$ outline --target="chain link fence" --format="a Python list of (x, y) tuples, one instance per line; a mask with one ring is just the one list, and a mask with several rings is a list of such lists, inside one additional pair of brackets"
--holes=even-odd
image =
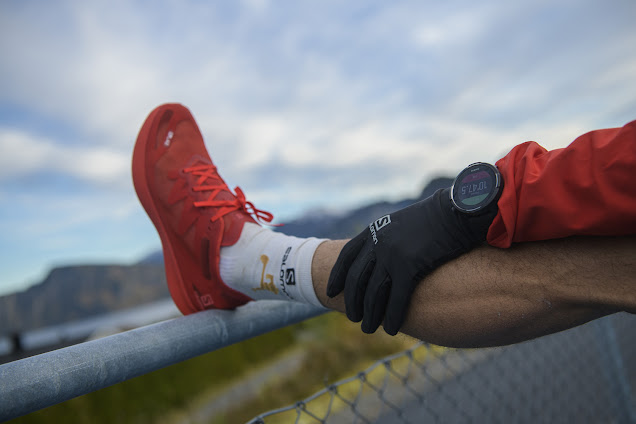
[(314, 395), (293, 405), (264, 413), (250, 421), (249, 424), (312, 423), (487, 423), (636, 423), (636, 315), (616, 314), (567, 331), (512, 346), (486, 349), (446, 349), (424, 343), (418, 344), (402, 353), (382, 359), (357, 375), (326, 387)]

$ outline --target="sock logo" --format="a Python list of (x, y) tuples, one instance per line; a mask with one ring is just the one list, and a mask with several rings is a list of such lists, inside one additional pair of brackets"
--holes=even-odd
[(266, 255), (261, 255), (260, 259), (262, 263), (262, 270), (261, 277), (260, 286), (252, 289), (253, 291), (266, 290), (271, 292), (278, 295), (278, 289), (273, 281), (273, 274), (265, 274), (266, 266), (269, 261), (269, 257)]
[(295, 272), (294, 268), (289, 268), (285, 270), (284, 279), (284, 281), (286, 285), (296, 285)]
[(282, 291), (289, 299), (294, 300), (294, 296), (287, 290), (286, 285), (296, 285), (295, 276), (295, 272), (293, 268), (287, 268), (286, 265), (292, 250), (292, 246), (288, 246), (283, 256), (282, 261), (279, 272), (279, 285)]

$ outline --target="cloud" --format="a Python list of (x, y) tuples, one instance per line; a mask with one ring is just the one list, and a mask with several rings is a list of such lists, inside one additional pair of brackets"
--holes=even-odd
[[(476, 161), (494, 162), (505, 155), (514, 145), (533, 139), (550, 149), (564, 147), (580, 134), (580, 125), (577, 120), (564, 121), (554, 125), (539, 125), (535, 120), (509, 129), (493, 128), (485, 124), (455, 121), (436, 115), (411, 127), (401, 122), (385, 121), (362, 125), (333, 138), (329, 142), (317, 143), (311, 147), (306, 144), (288, 148), (281, 154), (272, 156), (257, 165), (253, 165), (236, 173), (229, 169), (223, 173), (231, 176), (229, 180), (241, 186), (249, 199), (259, 206), (281, 214), (285, 218), (299, 211), (298, 205), (308, 205), (300, 210), (323, 205), (335, 210), (349, 209), (368, 201), (380, 199), (397, 199), (416, 196), (431, 178), (442, 176), (452, 177), (465, 166)], [(316, 156), (324, 160), (316, 162)]]
[[(38, 163), (38, 155), (61, 157), (54, 169), (89, 181), (124, 180), (128, 172), (124, 158), (145, 115), (151, 108), (165, 100), (181, 100), (194, 110), (214, 157), (243, 173), (276, 158), (309, 166), (318, 159), (332, 161), (335, 166), (362, 166), (370, 160), (397, 167), (395, 172), (406, 172), (398, 164), (408, 158), (418, 158), (426, 170), (438, 167), (425, 152), (448, 143), (447, 131), (433, 131), (441, 122), (449, 128), (484, 127), (497, 134), (545, 119), (555, 121), (577, 112), (581, 123), (590, 122), (584, 130), (604, 123), (591, 111), (581, 107), (585, 94), (572, 81), (572, 73), (589, 88), (594, 86), (598, 97), (622, 96), (612, 107), (624, 110), (633, 104), (633, 96), (620, 87), (628, 82), (634, 66), (619, 46), (601, 51), (612, 69), (573, 67), (577, 61), (594, 62), (579, 54), (586, 41), (553, 39), (559, 27), (576, 32), (577, 27), (565, 19), (572, 6), (551, 6), (546, 3), (525, 3), (505, 8), (490, 2), (462, 6), (409, 4), (361, 9), (347, 5), (336, 15), (330, 3), (318, 8), (295, 5), (284, 12), (264, 2), (248, 2), (228, 7), (178, 6), (168, 3), (149, 12), (133, 3), (119, 2), (105, 6), (67, 1), (64, 7), (37, 11), (29, 4), (4, 17), (5, 31), (26, 42), (31, 49), (10, 45), (6, 36), (1, 48), (15, 59), (3, 65), (5, 99), (23, 103), (45, 114), (59, 117), (79, 131), (77, 140), (58, 140), (54, 134), (27, 146), (39, 148), (26, 163)], [(535, 31), (537, 18), (550, 14), (551, 23)], [(64, 144), (79, 144), (79, 138), (89, 140), (85, 147), (68, 151)], [(43, 16), (55, 14), (65, 26), (54, 25)], [(453, 135), (476, 141), (472, 133), (452, 131)], [(627, 41), (634, 39), (634, 30), (620, 35)], [(69, 163), (69, 152), (84, 160)], [(100, 157), (104, 166), (92, 166)], [(578, 10), (594, 9), (585, 3)], [(546, 55), (546, 41), (553, 50)]]
[(450, 13), (449, 9), (439, 8), (431, 13), (427, 13), (426, 17), (415, 24), (412, 33), (413, 39), (420, 48), (427, 49), (448, 49), (459, 46), (473, 43), (489, 32), (492, 27), (499, 17), (503, 14), (502, 9), (508, 9), (504, 4), (497, 8), (491, 3), (473, 3), (454, 10)]
[(32, 135), (23, 131), (4, 128), (0, 128), (0, 150), (2, 154), (0, 158), (0, 183), (9, 182), (24, 176), (53, 172), (59, 172), (78, 179), (103, 186), (111, 184), (126, 185), (128, 180), (130, 161), (129, 154), (106, 147), (82, 147), (61, 145), (50, 139)]

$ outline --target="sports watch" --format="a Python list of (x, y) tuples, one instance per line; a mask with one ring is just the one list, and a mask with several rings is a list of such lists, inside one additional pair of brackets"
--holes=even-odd
[(478, 162), (470, 165), (460, 172), (454, 181), (450, 193), (450, 198), (452, 206), (458, 211), (469, 216), (475, 216), (482, 215), (494, 212), (496, 215), (497, 209), (497, 202), (503, 190), (503, 181), (500, 173), (496, 166), (486, 163)]

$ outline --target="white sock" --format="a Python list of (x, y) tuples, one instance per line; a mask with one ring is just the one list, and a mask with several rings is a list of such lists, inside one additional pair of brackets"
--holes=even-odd
[(220, 257), (220, 275), (225, 284), (253, 299), (280, 299), (298, 301), (322, 307), (314, 291), (311, 273), (312, 260), (317, 247), (325, 240), (313, 238), (299, 238), (275, 232), (252, 223), (245, 223), (239, 240), (234, 245), (221, 248)]

